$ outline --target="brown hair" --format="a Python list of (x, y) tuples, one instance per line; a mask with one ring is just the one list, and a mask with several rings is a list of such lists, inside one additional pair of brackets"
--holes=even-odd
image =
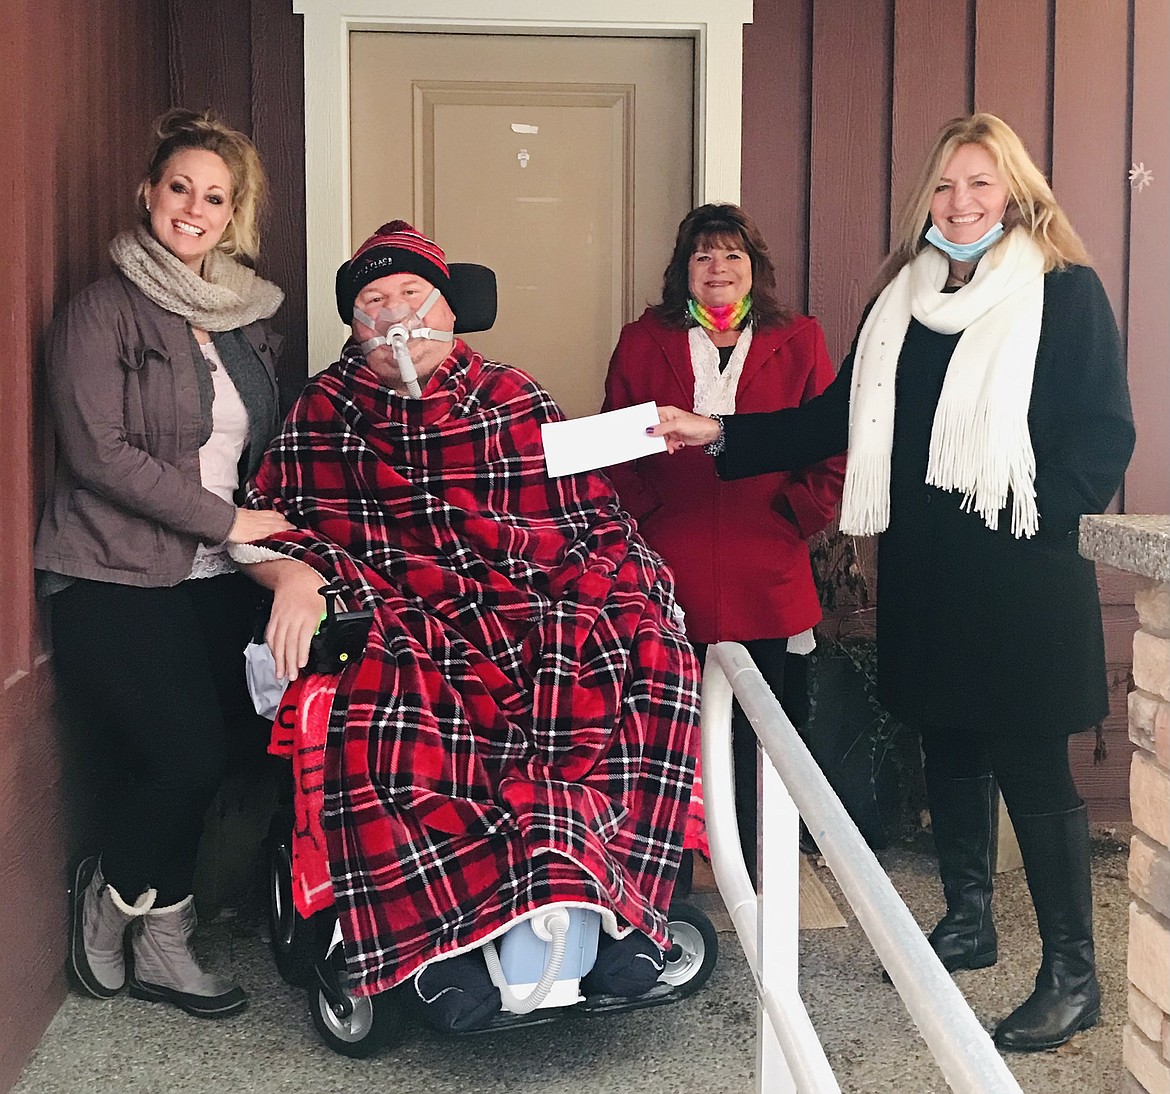
[(712, 203), (693, 209), (680, 223), (672, 256), (664, 272), (662, 302), (653, 307), (655, 314), (668, 327), (683, 329), (696, 325), (686, 308), (689, 297), (689, 260), (700, 248), (715, 245), (742, 250), (749, 256), (752, 270), (752, 321), (758, 326), (783, 326), (791, 320), (792, 312), (778, 301), (775, 270), (765, 242), (757, 226), (739, 206), (728, 203)]
[(138, 208), (144, 224), (149, 228), (149, 212), (146, 207), (146, 191), (160, 181), (167, 164), (176, 153), (188, 149), (202, 149), (218, 155), (224, 162), (230, 175), (232, 215), (217, 246), (218, 250), (230, 256), (242, 255), (254, 259), (259, 253), (259, 215), (267, 199), (267, 179), (258, 153), (253, 143), (245, 134), (229, 127), (211, 110), (197, 112), (176, 107), (158, 118), (154, 126), (155, 142), (144, 181), (138, 190)]
[[(923, 237), (929, 216), (930, 203), (942, 173), (956, 151), (963, 145), (978, 144), (992, 156), (1008, 190), (1008, 204), (1004, 219), (1005, 235), (1013, 230), (1026, 230), (1040, 249), (1045, 259), (1045, 272), (1072, 264), (1087, 264), (1089, 260), (1084, 244), (1057, 203), (1050, 187), (1016, 133), (1002, 119), (986, 112), (949, 120), (940, 131), (896, 225), (889, 255), (880, 269), (874, 287), (875, 296), (927, 245)], [(987, 253), (993, 256), (999, 243)]]

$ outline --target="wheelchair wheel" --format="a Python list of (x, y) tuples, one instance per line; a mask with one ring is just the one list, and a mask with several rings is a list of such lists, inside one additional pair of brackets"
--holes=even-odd
[(273, 820), (268, 839), (268, 915), (270, 934), (270, 947), (280, 976), (285, 982), (298, 987), (307, 987), (315, 981), (313, 970), (313, 951), (315, 931), (312, 923), (301, 918), (294, 905), (292, 887), (291, 840), (291, 821), (282, 809)]
[(683, 901), (674, 901), (669, 910), (668, 927), (672, 945), (666, 956), (665, 966), (658, 982), (670, 985), (673, 999), (685, 998), (693, 994), (706, 983), (714, 969), (718, 955), (718, 935), (708, 916), (698, 908)]
[(405, 1006), (400, 992), (396, 990), (373, 996), (353, 996), (342, 987), (341, 992), (348, 1004), (349, 1014), (342, 1015), (330, 1001), (324, 989), (318, 985), (309, 989), (309, 1010), (314, 1026), (327, 1046), (339, 1055), (359, 1059), (366, 1058), (402, 1039), (406, 1022)]

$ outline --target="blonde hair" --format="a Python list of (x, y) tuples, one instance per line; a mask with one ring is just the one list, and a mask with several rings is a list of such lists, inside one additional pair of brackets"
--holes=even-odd
[[(1013, 230), (1026, 230), (1044, 255), (1044, 272), (1074, 264), (1087, 264), (1089, 260), (1083, 242), (1056, 201), (1050, 186), (1015, 132), (998, 116), (981, 112), (947, 121), (936, 139), (922, 171), (896, 225), (890, 251), (875, 280), (874, 295), (879, 292), (927, 245), (922, 236), (939, 178), (956, 151), (963, 145), (977, 144), (992, 156), (1009, 192), (1004, 221), (1005, 235)], [(1000, 244), (988, 251), (993, 257)]]
[(259, 217), (267, 199), (267, 179), (257, 149), (246, 135), (229, 127), (210, 109), (199, 112), (178, 108), (161, 115), (154, 124), (155, 143), (150, 158), (146, 178), (139, 188), (137, 197), (139, 212), (145, 226), (149, 228), (150, 216), (146, 204), (146, 192), (161, 180), (168, 163), (176, 153), (188, 149), (206, 150), (218, 155), (227, 167), (231, 181), (230, 199), (232, 215), (216, 248), (225, 254), (256, 259), (260, 246)]

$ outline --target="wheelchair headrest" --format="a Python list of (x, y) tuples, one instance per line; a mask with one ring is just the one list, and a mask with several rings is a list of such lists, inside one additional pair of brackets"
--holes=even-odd
[(497, 284), (494, 272), (488, 267), (472, 263), (449, 263), (451, 287), (448, 302), (456, 317), (454, 331), (458, 334), (489, 330), (494, 323), (497, 313)]

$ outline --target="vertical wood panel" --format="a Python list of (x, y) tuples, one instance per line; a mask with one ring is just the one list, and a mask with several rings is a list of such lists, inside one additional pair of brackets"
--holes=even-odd
[(4, 1034), (0, 1041), (0, 1090), (9, 1091), (65, 995), (64, 955), (67, 951), (64, 896), (66, 886), (63, 848), (67, 835), (60, 784), (61, 765), (52, 715), (52, 680), (47, 668), (25, 675), (0, 696), (0, 736), (5, 748), (0, 773), (0, 884), (5, 903), (0, 913), (0, 1010), (5, 1015)]
[(744, 29), (744, 86), (742, 176), (743, 207), (758, 223), (767, 241), (776, 271), (780, 298), (798, 311), (808, 310), (809, 168), (811, 87), (811, 0), (774, 0), (769, 4), (756, 3), (754, 22)]
[(1051, 172), (1051, 82), (1052, 76), (1050, 0), (976, 0), (974, 38), (974, 110), (993, 113), (1007, 122), (1020, 137), (1040, 169), (1047, 175)]
[[(6, 259), (0, 266), (0, 341), (7, 359), (16, 358), (17, 366), (0, 368), (0, 473), (7, 497), (17, 502), (0, 505), (0, 535), (12, 557), (12, 564), (6, 567), (4, 604), (0, 605), (0, 688), (30, 667), (30, 593), (31, 563), (28, 503), (30, 498), (30, 455), (31, 369), (19, 359), (28, 346), (29, 304), (26, 286), (30, 276), (27, 240), (27, 223), (21, 203), (7, 200), (0, 202), (0, 252)], [(0, 131), (5, 134), (6, 154), (0, 162), (0, 182), (3, 194), (22, 194), (27, 186), (23, 151), (28, 135), (21, 82), (33, 27), (23, 10), (8, 15), (5, 35), (0, 36)]]
[[(102, 132), (113, 132), (118, 114), (120, 90), (116, 82), (108, 79), (106, 74), (114, 70), (121, 50), (118, 34), (102, 33), (97, 35), (97, 57), (99, 86), (95, 88), (102, 116)], [(98, 225), (92, 225), (88, 234), (104, 252), (104, 243), (111, 239), (128, 222), (121, 210), (132, 208), (128, 195), (118, 194), (116, 199), (102, 202), (101, 216)], [(125, 177), (122, 173), (126, 166), (124, 142), (119, 141), (117, 148), (106, 148), (107, 160), (104, 170), (112, 172), (114, 178)], [(103, 0), (100, 6), (102, 18), (110, 18), (115, 14), (111, 0)], [(106, 146), (106, 140), (99, 138), (101, 145)]]
[[(48, 662), (40, 655), (31, 558), (43, 470), (50, 463), (39, 377), (45, 328), (59, 303), (109, 268), (105, 253), (112, 231), (125, 225), (147, 123), (167, 103), (165, 9), (154, 0), (99, 0), (83, 6), (64, 0), (12, 0), (6, 7), (0, 45), (0, 127), (6, 150), (0, 161), (0, 255), (0, 344), (5, 348), (0, 386), (0, 530), (9, 558), (0, 610), (0, 848), (0, 1013), (6, 1018), (0, 1042), (0, 1089), (9, 1089), (63, 996), (65, 859), (88, 828), (76, 814), (76, 797), (62, 790), (62, 759), (52, 717), (52, 682)], [(137, 166), (126, 169), (131, 151)]]
[(1141, 188), (1132, 187), (1130, 199), (1128, 334), (1129, 377), (1137, 429), (1137, 444), (1126, 480), (1125, 505), (1127, 513), (1170, 513), (1170, 356), (1170, 125), (1167, 118), (1170, 95), (1170, 0), (1135, 0), (1133, 34), (1133, 111), (1131, 160), (1152, 172), (1153, 182)]
[(257, 270), (283, 288), (287, 297), (274, 322), (285, 338), (279, 365), (282, 403), (286, 406), (307, 377), (307, 341), (305, 280), (304, 112), (302, 18), (293, 14), (289, 0), (214, 0), (195, 6), (171, 0), (171, 93), (173, 102), (195, 109), (214, 108), (228, 123), (251, 136), (259, 148), (271, 185), (271, 202), (262, 223), (262, 248)]
[(812, 141), (810, 161), (809, 310), (822, 318), (831, 355), (839, 362), (847, 351), (874, 276), (888, 246), (889, 110), (890, 92), (891, 4), (874, 2), (859, 5), (848, 0), (817, 0), (813, 8)]
[(895, 0), (894, 23), (890, 191), (890, 223), (893, 228), (913, 188), (935, 135), (948, 119), (971, 112), (970, 48), (973, 35), (970, 4), (956, 0), (941, 4), (934, 0)]
[(170, 46), (171, 96), (173, 104), (195, 110), (214, 108), (230, 125), (247, 133), (251, 133), (251, 41), (250, 0), (203, 0), (199, 3), (170, 0)]
[(1122, 331), (1126, 326), (1126, 282), (1128, 223), (1129, 114), (1129, 21), (1127, 0), (1057, 0), (1055, 15), (1052, 159), (1052, 182), (1056, 197), (1085, 241), (1095, 267), (1107, 291)]
[(265, 224), (259, 268), (262, 275), (276, 282), (287, 294), (275, 321), (286, 338), (279, 365), (282, 401), (287, 405), (303, 386), (308, 374), (306, 278), (303, 35), (303, 18), (293, 14), (288, 0), (252, 0), (252, 136), (263, 158), (271, 186), (271, 208)]

